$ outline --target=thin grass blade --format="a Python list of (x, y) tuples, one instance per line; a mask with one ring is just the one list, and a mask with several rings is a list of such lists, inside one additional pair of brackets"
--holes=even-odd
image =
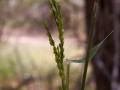
[[(97, 53), (101, 47), (104, 43), (105, 41), (114, 31), (112, 31), (108, 36), (97, 45), (93, 48), (92, 48), (90, 56), (91, 61), (92, 59)], [(66, 62), (73, 63), (85, 63), (85, 57), (82, 58), (78, 60), (66, 60)]]

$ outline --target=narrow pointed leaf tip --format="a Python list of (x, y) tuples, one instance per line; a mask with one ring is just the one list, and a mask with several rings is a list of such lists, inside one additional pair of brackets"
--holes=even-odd
[[(108, 36), (97, 45), (93, 48), (91, 49), (90, 58), (91, 59), (96, 55), (98, 51), (104, 43), (105, 41), (114, 31), (112, 31)], [(85, 57), (82, 58), (78, 60), (73, 59), (75, 60), (67, 60), (64, 62), (71, 63), (85, 63)]]

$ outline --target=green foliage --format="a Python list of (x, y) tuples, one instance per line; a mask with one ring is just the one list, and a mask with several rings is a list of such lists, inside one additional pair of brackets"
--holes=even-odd
[(14, 61), (13, 63), (12, 60), (11, 61), (9, 57), (7, 57), (9, 60), (9, 62), (5, 60), (7, 59), (5, 58), (0, 57), (0, 81), (3, 81), (10, 77), (12, 74), (13, 76), (13, 69), (15, 69)]
[(10, 74), (11, 76), (11, 69), (7, 66), (5, 64), (1, 63), (0, 66), (0, 80), (3, 79), (7, 78)]

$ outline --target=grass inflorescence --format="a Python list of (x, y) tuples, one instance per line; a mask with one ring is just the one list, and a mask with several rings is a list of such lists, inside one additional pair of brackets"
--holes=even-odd
[(59, 71), (59, 75), (61, 79), (62, 83), (62, 87), (61, 88), (62, 90), (66, 90), (66, 78), (64, 64), (64, 37), (63, 33), (64, 35), (63, 22), (62, 15), (61, 14), (59, 2), (58, 2), (55, 0), (49, 0), (49, 4), (52, 14), (53, 18), (54, 16), (55, 23), (56, 23), (59, 36), (58, 35), (59, 41), (60, 41), (58, 45), (56, 45), (55, 41), (54, 41), (50, 32), (49, 31), (48, 25), (45, 23), (44, 24), (45, 29), (46, 29), (49, 40), (50, 45), (53, 47), (53, 51), (55, 56), (55, 60), (57, 64), (57, 67)]

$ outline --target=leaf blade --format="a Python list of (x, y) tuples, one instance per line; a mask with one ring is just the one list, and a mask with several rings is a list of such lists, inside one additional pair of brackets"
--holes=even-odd
[[(107, 36), (107, 37), (100, 42), (100, 43), (93, 48), (91, 50), (90, 59), (92, 59), (97, 53), (105, 41), (114, 31), (113, 31), (108, 35)], [(66, 62), (71, 63), (85, 63), (85, 57), (82, 58), (78, 60), (66, 60)]]

